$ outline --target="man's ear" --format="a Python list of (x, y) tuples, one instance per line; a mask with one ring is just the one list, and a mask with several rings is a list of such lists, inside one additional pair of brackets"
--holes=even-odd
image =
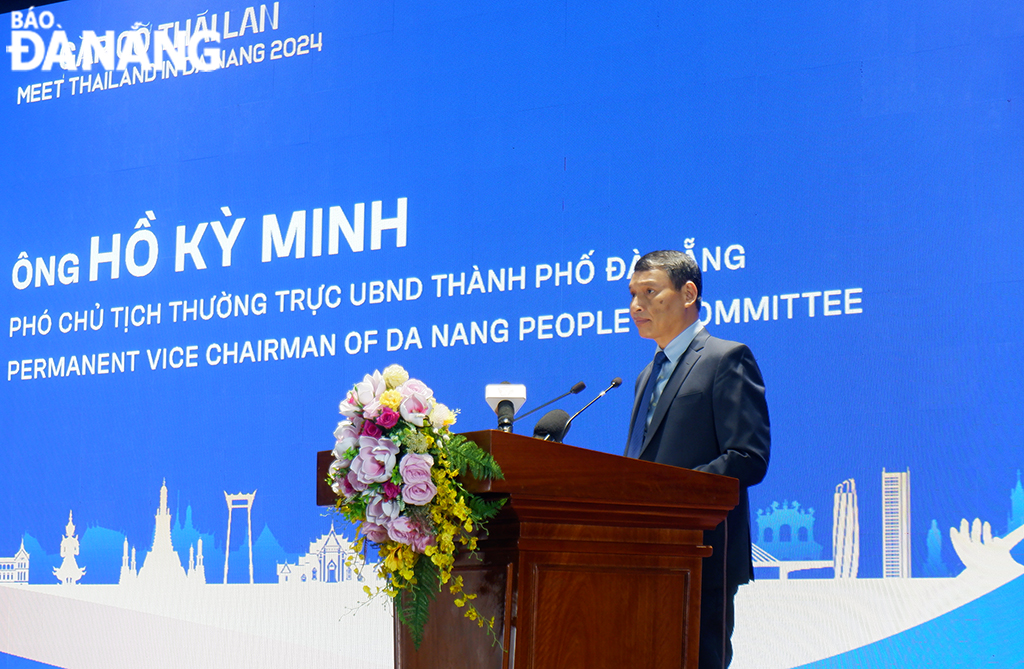
[(696, 301), (699, 296), (697, 289), (693, 281), (687, 281), (682, 288), (682, 290), (684, 297), (685, 307), (688, 308), (695, 306)]

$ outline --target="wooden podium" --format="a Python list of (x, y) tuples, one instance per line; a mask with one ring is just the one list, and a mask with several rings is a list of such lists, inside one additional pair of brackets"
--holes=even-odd
[[(714, 528), (738, 502), (738, 481), (730, 478), (641, 461), (497, 431), (481, 431), (464, 435), (494, 456), (504, 471), (505, 481), (465, 481), (467, 489), (482, 495), (509, 498), (503, 511), (488, 524), (489, 536), (480, 542), (478, 555), (459, 557), (455, 572), (463, 576), (466, 592), (477, 594), (476, 607), (486, 617), (494, 616), (501, 648), (455, 606), (445, 587), (433, 604), (421, 647), (417, 651), (396, 621), (395, 669), (595, 669), (697, 667), (698, 653), (701, 560), (712, 552), (702, 543), (702, 531)], [(330, 450), (318, 453), (317, 504), (332, 505), (336, 497), (324, 481), (332, 456)]]

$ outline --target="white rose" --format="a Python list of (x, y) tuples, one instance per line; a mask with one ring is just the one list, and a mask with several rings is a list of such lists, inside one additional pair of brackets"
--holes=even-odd
[(434, 429), (439, 430), (447, 425), (451, 425), (455, 422), (453, 413), (449, 410), (447, 406), (440, 403), (436, 403), (428, 416), (431, 424)]
[(409, 378), (409, 374), (400, 365), (394, 364), (387, 367), (382, 374), (383, 379), (386, 385), (387, 389), (394, 389), (406, 382)]

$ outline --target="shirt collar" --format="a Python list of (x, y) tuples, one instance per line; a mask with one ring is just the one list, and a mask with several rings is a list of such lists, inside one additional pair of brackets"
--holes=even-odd
[(697, 319), (672, 340), (663, 350), (669, 361), (674, 364), (678, 361), (688, 348), (698, 332), (704, 327), (698, 318)]

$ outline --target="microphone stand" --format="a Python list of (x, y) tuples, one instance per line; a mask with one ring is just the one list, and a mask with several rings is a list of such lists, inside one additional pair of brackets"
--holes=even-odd
[(574, 419), (595, 402), (606, 394), (608, 391), (621, 385), (622, 381), (621, 377), (617, 377), (612, 380), (610, 385), (592, 400), (583, 407), (572, 416), (570, 417), (562, 431), (562, 435), (565, 435), (570, 425)]
[(512, 421), (514, 423), (531, 414), (557, 401), (566, 397), (570, 394), (577, 394), (583, 391), (586, 387), (585, 383), (579, 382), (572, 387), (569, 391), (525, 413), (521, 414)]

